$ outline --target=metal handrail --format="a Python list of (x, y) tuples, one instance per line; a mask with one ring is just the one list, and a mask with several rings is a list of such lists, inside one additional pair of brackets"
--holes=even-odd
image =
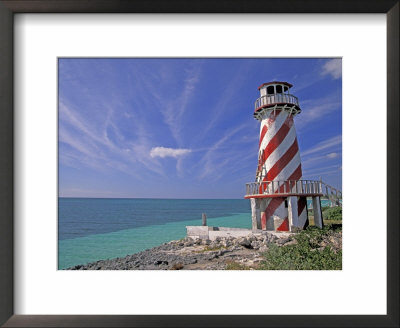
[(298, 106), (299, 106), (298, 98), (294, 96), (294, 95), (281, 93), (281, 94), (266, 95), (262, 96), (255, 101), (255, 109), (259, 108), (263, 106), (272, 104), (281, 103), (285, 103), (292, 104)]
[(251, 196), (274, 195), (284, 196), (293, 195), (321, 195), (327, 197), (331, 202), (331, 206), (341, 206), (342, 192), (339, 190), (325, 183), (321, 179), (320, 181), (312, 180), (275, 180), (271, 181), (246, 183), (246, 196), (251, 198)]
[(322, 184), (320, 181), (310, 180), (271, 180), (273, 181), (254, 182), (250, 183), (246, 183), (246, 196), (260, 195), (285, 194), (308, 194), (312, 195), (317, 194), (323, 194)]
[(331, 206), (341, 206), (342, 192), (339, 190), (329, 185), (322, 181), (320, 181), (321, 187), (323, 186), (322, 191), (323, 191), (323, 195), (328, 198), (331, 203)]

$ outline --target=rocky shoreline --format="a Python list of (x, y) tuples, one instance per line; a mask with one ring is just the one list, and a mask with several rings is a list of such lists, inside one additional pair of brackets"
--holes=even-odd
[[(286, 233), (266, 232), (256, 233), (249, 236), (236, 238), (232, 237), (223, 238), (219, 237), (215, 240), (203, 239), (194, 239), (189, 237), (176, 241), (172, 241), (144, 251), (124, 257), (98, 261), (83, 265), (79, 265), (72, 267), (66, 270), (182, 270), (215, 270), (238, 269), (256, 269), (262, 260), (269, 247), (274, 244), (280, 247), (297, 243), (295, 237), (296, 233)], [(330, 236), (328, 239), (321, 242), (321, 250), (328, 245), (334, 249), (341, 249), (341, 232)]]

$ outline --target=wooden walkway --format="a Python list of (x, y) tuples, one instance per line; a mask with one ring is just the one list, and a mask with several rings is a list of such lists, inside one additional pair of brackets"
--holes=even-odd
[(335, 206), (342, 206), (341, 199), (342, 201), (342, 192), (339, 190), (327, 184), (321, 180), (320, 182), (322, 186), (322, 188), (323, 196), (329, 199), (332, 207)]

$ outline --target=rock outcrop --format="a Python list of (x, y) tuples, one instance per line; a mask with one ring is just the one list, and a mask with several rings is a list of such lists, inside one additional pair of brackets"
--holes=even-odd
[[(124, 257), (98, 261), (84, 265), (78, 265), (68, 269), (77, 270), (179, 270), (183, 269), (188, 270), (223, 270), (229, 268), (229, 264), (235, 264), (235, 268), (253, 269), (257, 267), (258, 263), (264, 259), (263, 255), (268, 249), (272, 243), (280, 247), (297, 243), (293, 233), (279, 233), (261, 232), (245, 237), (234, 238), (232, 237), (221, 238), (219, 237), (212, 241), (208, 239), (194, 239), (189, 237), (176, 241), (172, 241), (144, 251)], [(341, 248), (341, 232), (330, 236), (328, 240), (323, 240), (320, 247), (325, 247), (328, 245), (334, 248)]]

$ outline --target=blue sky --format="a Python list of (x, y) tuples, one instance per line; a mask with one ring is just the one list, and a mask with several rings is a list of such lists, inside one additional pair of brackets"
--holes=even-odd
[(302, 111), (295, 119), (303, 171), (303, 179), (320, 179), (341, 189), (342, 179), (342, 83), (340, 59), (118, 59), (66, 59), (59, 59), (59, 196), (64, 197), (121, 197), (144, 198), (243, 198), (245, 191), (245, 183), (254, 181), (257, 162), (259, 131), (259, 122), (253, 118), (254, 102), (259, 96), (258, 85), (275, 80), (293, 83), (291, 93), (298, 97)]

